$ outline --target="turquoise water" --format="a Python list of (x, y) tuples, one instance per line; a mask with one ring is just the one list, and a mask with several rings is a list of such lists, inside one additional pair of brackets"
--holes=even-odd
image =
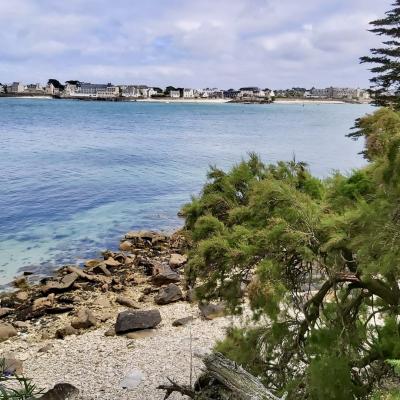
[(178, 227), (182, 223), (176, 215), (181, 205), (200, 191), (208, 166), (212, 164), (227, 168), (251, 151), (257, 151), (265, 161), (296, 158), (308, 162), (312, 171), (319, 176), (326, 176), (335, 168), (346, 172), (365, 163), (358, 154), (363, 144), (344, 138), (356, 118), (372, 110), (371, 106), (353, 105), (279, 105), (122, 103), (2, 98), (0, 104), (0, 284), (6, 282), (19, 271), (27, 270), (45, 273), (65, 263), (79, 263), (85, 258), (95, 256), (102, 249), (115, 247), (121, 235), (131, 229), (149, 228), (167, 230)]

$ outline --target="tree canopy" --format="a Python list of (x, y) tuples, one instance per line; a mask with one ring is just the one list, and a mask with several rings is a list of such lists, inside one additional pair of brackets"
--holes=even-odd
[(202, 193), (183, 208), (187, 233), (194, 243), (186, 273), (189, 285), (195, 286), (198, 298), (204, 301), (223, 300), (234, 314), (250, 307), (252, 320), (242, 328), (231, 329), (224, 341), (218, 344), (217, 349), (262, 379), (264, 384), (279, 395), (288, 392), (290, 399), (365, 399), (388, 377), (399, 383), (389, 360), (400, 359), (400, 333), (399, 318), (400, 296), (400, 180), (400, 118), (398, 113), (389, 109), (382, 109), (359, 120), (358, 135), (366, 138), (365, 152), (370, 162), (365, 168), (354, 170), (350, 175), (334, 174), (323, 181), (311, 175), (306, 164), (295, 161), (266, 165), (254, 153), (227, 172), (212, 166)]
[(396, 108), (400, 108), (400, 0), (396, 0), (393, 5), (393, 9), (387, 12), (385, 17), (371, 22), (373, 27), (370, 31), (378, 35), (386, 38), (383, 42), (383, 47), (371, 49), (371, 55), (362, 57), (361, 60), (362, 63), (371, 63), (377, 65), (370, 69), (375, 74), (371, 79), (376, 104), (386, 106), (391, 106)]

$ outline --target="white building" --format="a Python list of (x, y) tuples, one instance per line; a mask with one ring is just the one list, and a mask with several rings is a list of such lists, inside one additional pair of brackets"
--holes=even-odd
[(34, 94), (44, 94), (44, 90), (40, 84), (38, 83), (34, 84), (28, 84), (24, 90), (25, 93)]
[(127, 85), (129, 86), (122, 87), (122, 96), (124, 97), (128, 97), (137, 98), (141, 96), (140, 90), (139, 90), (137, 86), (131, 85)]
[(171, 90), (170, 93), (170, 97), (173, 98), (180, 98), (180, 91), (178, 90)]
[(65, 94), (68, 96), (84, 97), (93, 98), (113, 98), (119, 96), (119, 87), (115, 86), (110, 83), (106, 84), (100, 84), (82, 83), (79, 85), (73, 85), (67, 84), (65, 90)]
[(23, 93), (25, 89), (24, 85), (22, 83), (18, 82), (13, 82), (12, 84), (7, 87), (8, 94), (9, 93)]
[(184, 89), (183, 90), (183, 97), (186, 98), (193, 98), (195, 97), (194, 92), (194, 90), (192, 89), (186, 88)]

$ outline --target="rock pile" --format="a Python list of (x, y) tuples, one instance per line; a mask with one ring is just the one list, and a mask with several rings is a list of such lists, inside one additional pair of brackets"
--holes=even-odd
[[(15, 327), (24, 327), (28, 329), (33, 323), (37, 326), (50, 327), (60, 313), (68, 317), (62, 326), (55, 326), (52, 332), (55, 338), (63, 338), (97, 326), (102, 322), (115, 317), (115, 315), (106, 315), (103, 311), (110, 308), (111, 304), (121, 305), (130, 309), (119, 314), (116, 320), (115, 333), (120, 333), (140, 329), (154, 328), (162, 320), (158, 312), (156, 316), (156, 310), (144, 311), (135, 311), (150, 302), (163, 305), (182, 300), (186, 297), (184, 291), (183, 268), (187, 261), (186, 251), (187, 243), (183, 235), (179, 233), (169, 236), (151, 231), (128, 232), (121, 241), (119, 252), (107, 251), (102, 253), (103, 258), (87, 260), (82, 268), (75, 266), (64, 266), (58, 271), (56, 276), (44, 279), (37, 285), (29, 286), (24, 278), (23, 282), (17, 278), (18, 286), (22, 288), (13, 293), (0, 295), (0, 342), (18, 334)], [(142, 293), (136, 299), (132, 295), (132, 288)], [(92, 298), (97, 299), (91, 303)]]

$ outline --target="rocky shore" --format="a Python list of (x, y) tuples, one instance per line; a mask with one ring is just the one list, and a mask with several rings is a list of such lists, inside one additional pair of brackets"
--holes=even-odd
[[(7, 373), (22, 373), (33, 381), (38, 387), (49, 390), (58, 384), (56, 391), (61, 388), (59, 393), (49, 392), (44, 399), (162, 399), (165, 394), (156, 387), (171, 378), (188, 385), (190, 376), (194, 379), (200, 372), (202, 362), (192, 355), (209, 351), (218, 339), (222, 339), (226, 328), (233, 320), (225, 316), (221, 305), (199, 305), (194, 301), (192, 291), (185, 283), (183, 272), (187, 259), (186, 253), (189, 245), (184, 236), (178, 232), (169, 237), (156, 232), (128, 232), (121, 241), (119, 252), (104, 251), (102, 259), (87, 260), (83, 269), (73, 266), (64, 266), (57, 272), (56, 276), (44, 279), (38, 284), (30, 285), (24, 275), (14, 281), (17, 291), (0, 295), (0, 359), (5, 360)], [(171, 399), (183, 397), (174, 394)]]

